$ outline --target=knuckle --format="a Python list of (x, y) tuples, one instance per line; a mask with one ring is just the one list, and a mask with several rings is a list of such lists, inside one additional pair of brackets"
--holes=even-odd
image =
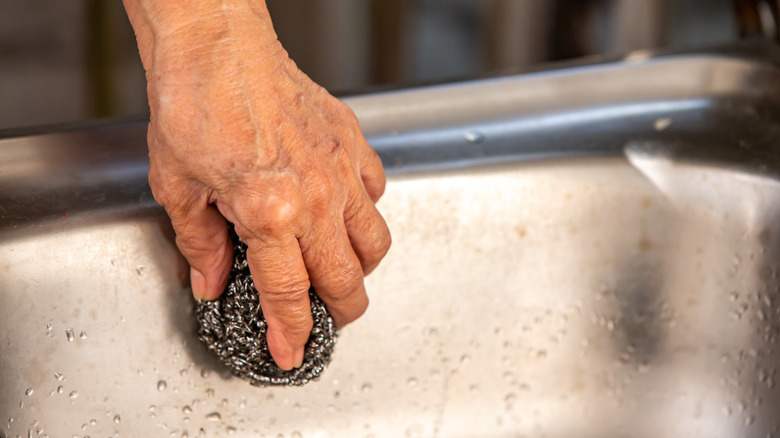
[(375, 192), (376, 190), (375, 196), (377, 200), (383, 196), (386, 190), (386, 182), (385, 178), (381, 178), (379, 182), (377, 183), (375, 187)]
[(311, 315), (308, 311), (304, 312), (299, 312), (296, 316), (291, 319), (288, 319), (283, 322), (286, 324), (285, 333), (285, 338), (292, 340), (301, 340), (304, 342), (309, 336), (313, 327), (313, 321)]
[(273, 194), (263, 194), (252, 197), (237, 209), (236, 213), (246, 228), (253, 232), (264, 232), (273, 233), (281, 230), (285, 230), (297, 222), (301, 214), (301, 208), (300, 203), (294, 196), (281, 196)]
[(363, 274), (362, 269), (358, 264), (350, 263), (350, 264), (334, 271), (327, 282), (328, 295), (334, 300), (338, 301), (346, 299), (363, 286)]
[(263, 221), (266, 228), (275, 229), (284, 228), (295, 220), (298, 215), (298, 210), (293, 203), (282, 201), (278, 201), (276, 202), (270, 202), (265, 211), (263, 217)]
[(385, 173), (383, 164), (380, 157), (376, 151), (369, 145), (365, 142), (364, 152), (365, 150), (364, 167), (368, 167), (383, 179), (385, 178)]
[(279, 304), (283, 304), (292, 309), (304, 302), (308, 295), (309, 283), (308, 279), (300, 278), (289, 278), (285, 276), (277, 276), (278, 280), (274, 281), (262, 288), (261, 293), (269, 300)]
[(171, 214), (178, 213), (186, 209), (190, 197), (189, 189), (183, 184), (167, 175), (162, 174), (155, 165), (150, 171), (148, 178), (150, 187), (155, 200), (167, 210)]
[(383, 172), (378, 176), (374, 177), (364, 178), (364, 186), (372, 200), (376, 201), (384, 195), (386, 188), (386, 179)]
[(186, 233), (181, 232), (181, 230), (177, 230), (176, 237), (175, 239), (177, 247), (184, 252), (189, 253), (192, 257), (192, 252), (202, 248), (204, 245), (200, 240), (197, 235)]
[(359, 307), (352, 308), (349, 312), (342, 314), (342, 318), (341, 322), (344, 324), (348, 324), (353, 322), (362, 316), (366, 311), (368, 307), (368, 300), (364, 300)]
[(232, 252), (232, 245), (225, 235), (222, 229), (203, 230), (199, 229), (197, 233), (191, 230), (187, 231), (185, 227), (179, 225), (178, 220), (173, 226), (178, 227), (176, 237), (176, 245), (191, 258), (196, 257), (198, 260), (190, 260), (190, 262), (195, 262), (200, 266), (214, 266), (219, 264), (228, 258), (228, 254)]
[(263, 310), (270, 316), (284, 324), (284, 330), (288, 337), (307, 337), (311, 330), (312, 324), (312, 320), (310, 310), (307, 299), (308, 297), (308, 286), (304, 289), (289, 290), (275, 289), (265, 289), (260, 292), (267, 302), (271, 303), (271, 307)]
[(382, 226), (375, 227), (376, 229), (372, 234), (368, 241), (368, 247), (364, 258), (369, 262), (378, 262), (387, 254), (392, 244), (392, 238), (388, 228), (383, 223)]

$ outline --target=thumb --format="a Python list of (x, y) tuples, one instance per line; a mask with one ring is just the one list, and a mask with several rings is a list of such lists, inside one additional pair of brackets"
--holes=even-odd
[(176, 244), (181, 252), (190, 264), (190, 279), (193, 295), (197, 300), (212, 300), (218, 298), (223, 292), (227, 282), (233, 257), (232, 245), (227, 232), (227, 225), (225, 220), (214, 205), (206, 204), (202, 205), (190, 205), (185, 208), (169, 209), (169, 214), (176, 233)]

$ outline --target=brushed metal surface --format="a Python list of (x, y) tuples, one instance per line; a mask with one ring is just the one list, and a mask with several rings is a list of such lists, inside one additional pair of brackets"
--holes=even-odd
[(197, 341), (184, 261), (174, 246), (169, 221), (150, 196), (146, 181), (145, 125), (129, 125), (0, 139), (0, 436), (299, 437), (763, 437), (780, 435), (780, 350), (780, 292), (779, 73), (772, 48), (748, 52), (630, 58), (623, 62), (348, 99), (389, 170), (389, 186), (379, 206), (394, 234), (394, 249), (366, 283), (372, 303), (365, 317), (343, 331), (330, 366), (319, 381), (302, 388), (258, 389), (230, 376)]

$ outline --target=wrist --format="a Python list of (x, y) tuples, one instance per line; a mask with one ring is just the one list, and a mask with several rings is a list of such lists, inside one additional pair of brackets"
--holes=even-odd
[(124, 0), (127, 12), (137, 36), (139, 52), (147, 73), (163, 70), (179, 70), (195, 64), (245, 50), (261, 56), (274, 57), (281, 50), (264, 0), (181, 1), (177, 0)]

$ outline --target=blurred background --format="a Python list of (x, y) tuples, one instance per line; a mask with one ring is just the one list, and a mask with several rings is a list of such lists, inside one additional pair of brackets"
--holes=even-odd
[[(640, 49), (695, 49), (731, 44), (743, 38), (776, 38), (777, 0), (267, 0), (279, 38), (302, 70), (335, 94), (471, 78), (536, 68), (541, 64), (596, 55), (612, 56)], [(134, 37), (120, 0), (25, 0), (0, 3), (0, 129), (67, 123), (97, 118), (142, 119), (147, 117), (144, 74), (136, 50)]]

